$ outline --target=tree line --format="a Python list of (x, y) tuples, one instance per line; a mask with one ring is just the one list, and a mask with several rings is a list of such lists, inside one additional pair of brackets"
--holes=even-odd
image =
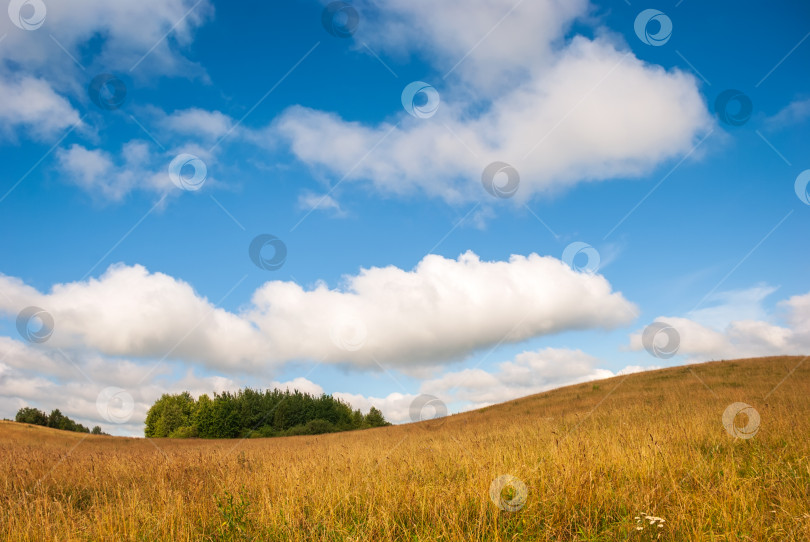
[(346, 403), (327, 394), (315, 396), (303, 392), (276, 389), (260, 391), (247, 388), (234, 393), (229, 392), (215, 393), (212, 398), (205, 394), (195, 400), (189, 392), (162, 395), (149, 409), (146, 419), (145, 436), (149, 438), (241, 438), (310, 435), (391, 425), (384, 417), (381, 411), (373, 407), (365, 415), (358, 409), (354, 410)]
[(15, 419), (16, 422), (38, 425), (63, 430), (84, 433), (90, 433), (99, 435), (104, 434), (99, 426), (95, 426), (92, 430), (62, 414), (59, 409), (52, 410), (50, 414), (33, 407), (24, 407), (18, 410)]

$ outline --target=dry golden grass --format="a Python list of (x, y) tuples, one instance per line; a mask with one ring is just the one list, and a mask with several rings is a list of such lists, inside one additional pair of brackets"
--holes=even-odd
[[(240, 441), (175, 441), (86, 436), (8, 422), (0, 424), (0, 537), (4, 540), (403, 540), (655, 540), (775, 540), (810, 540), (810, 362), (799, 364), (802, 358), (780, 357), (680, 367), (573, 386), (449, 418), (438, 428), (426, 423), (323, 436)], [(761, 415), (761, 428), (753, 439), (733, 439), (725, 430), (720, 419), (727, 405), (738, 400), (753, 405)], [(517, 512), (501, 511), (488, 497), (492, 479), (507, 473), (521, 479), (529, 488), (525, 506)], [(643, 513), (665, 519), (662, 529), (643, 519)]]

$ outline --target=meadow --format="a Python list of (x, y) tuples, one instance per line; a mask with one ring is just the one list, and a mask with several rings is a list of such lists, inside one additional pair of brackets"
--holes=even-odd
[[(810, 540), (810, 363), (798, 357), (774, 357), (683, 366), (580, 384), (433, 421), (328, 435), (238, 440), (135, 439), (78, 434), (10, 422), (0, 422), (0, 536), (3, 541), (132, 540), (504, 541), (509, 540), (720, 540), (725, 541)], [(757, 432), (732, 436), (723, 423), (723, 412), (734, 402), (748, 403), (760, 414)], [(516, 482), (491, 498), (492, 481), (507, 474), (525, 484), (525, 495)], [(731, 433), (756, 424), (753, 414), (742, 414), (731, 428)]]

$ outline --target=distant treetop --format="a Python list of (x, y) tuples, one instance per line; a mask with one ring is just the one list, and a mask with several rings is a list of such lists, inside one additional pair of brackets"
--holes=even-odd
[[(59, 409), (53, 409), (49, 415), (39, 409), (31, 407), (24, 407), (18, 410), (15, 419), (16, 422), (43, 426), (63, 430), (85, 433), (91, 432), (88, 428), (74, 421), (61, 413)], [(92, 430), (92, 434), (104, 434), (99, 426), (95, 426)]]
[(354, 410), (347, 404), (326, 394), (315, 396), (297, 391), (267, 390), (263, 392), (247, 388), (234, 393), (224, 392), (210, 397), (204, 394), (196, 400), (187, 392), (171, 395), (166, 393), (152, 405), (147, 414), (145, 432), (145, 437), (164, 438), (234, 438), (309, 435), (369, 428), (390, 425), (379, 410), (373, 407), (366, 416), (359, 410)]

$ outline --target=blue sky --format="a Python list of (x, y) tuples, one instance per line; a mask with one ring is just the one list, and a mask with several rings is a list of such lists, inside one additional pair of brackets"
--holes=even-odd
[[(410, 420), (409, 405), (420, 392), (436, 395), (454, 412), (616, 372), (746, 355), (805, 354), (810, 346), (808, 256), (800, 247), (810, 224), (810, 207), (796, 194), (796, 178), (810, 167), (806, 155), (810, 110), (810, 8), (800, 1), (709, 6), (695, 1), (652, 3), (462, 1), (340, 4), (341, 13), (357, 13), (359, 24), (349, 37), (333, 37), (321, 22), (326, 3), (122, 2), (79, 1), (72, 8), (32, 0), (11, 2), (1, 35), (0, 185), (0, 413), (9, 418), (23, 405), (54, 408), (118, 434), (140, 434), (145, 410), (160, 393), (280, 385), (338, 394), (362, 410), (376, 404), (395, 422)], [(496, 160), (513, 166), (521, 181), (513, 198), (493, 198), (481, 184), (483, 168)], [(251, 241), (260, 234), (276, 235), (288, 249), (280, 269), (261, 269), (247, 255)], [(179, 154), (195, 155), (206, 167), (200, 190), (184, 190), (173, 183), (168, 166)], [(642, 340), (642, 329), (659, 319), (678, 331), (677, 355), (657, 358)], [(30, 341), (17, 330), (18, 314), (33, 305), (53, 316), (53, 334), (44, 342)], [(402, 90), (416, 80), (431, 86), (440, 99), (438, 108), (417, 118), (403, 109)], [(100, 108), (86, 91), (99, 74), (111, 74), (127, 88), (123, 104)], [(647, 8), (672, 22), (672, 33), (662, 44), (646, 44), (633, 25)], [(729, 125), (739, 102), (717, 111), (717, 97), (730, 88), (752, 104), (752, 113)], [(563, 251), (574, 242), (588, 243), (599, 254), (599, 268), (584, 269), (586, 254), (564, 263)], [(103, 388), (119, 389), (115, 406), (98, 404)], [(654, 37), (660, 24), (652, 20), (645, 28)]]

